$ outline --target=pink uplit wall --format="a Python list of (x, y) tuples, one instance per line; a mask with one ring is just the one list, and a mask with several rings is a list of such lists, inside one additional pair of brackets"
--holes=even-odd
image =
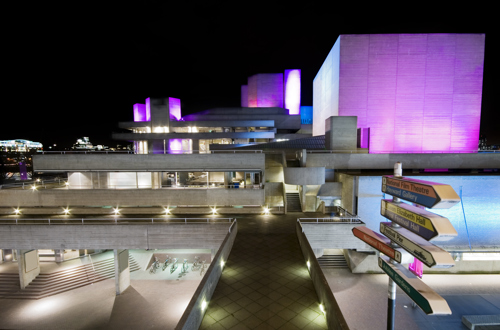
[(248, 85), (242, 85), (241, 88), (241, 107), (248, 107)]
[(151, 111), (150, 98), (148, 98), (145, 100), (146, 118), (147, 118), (146, 121), (150, 121), (151, 119)]
[(279, 73), (274, 73), (272, 74), (257, 74), (248, 78), (248, 107), (283, 107), (283, 74)]
[(176, 118), (178, 122), (181, 118), (181, 103), (180, 99), (169, 97), (169, 109), (170, 119)]
[(146, 110), (146, 106), (145, 104), (141, 104), (137, 103), (133, 105), (134, 122), (150, 121), (149, 120), (147, 117)]
[(301, 70), (297, 69), (292, 70), (285, 70), (284, 79), (284, 83), (285, 87), (284, 90), (285, 104), (285, 108), (289, 110), (289, 115), (300, 115), (301, 89)]
[[(332, 74), (318, 72), (318, 77), (328, 76), (321, 81), (327, 81), (330, 87), (314, 82), (314, 98), (325, 99), (322, 95), (338, 88), (338, 100), (322, 108), (333, 109), (338, 108), (338, 116), (358, 116), (358, 128), (370, 128), (370, 153), (386, 153), (409, 152), (413, 153), (448, 152), (473, 152), (478, 146), (483, 74), (485, 34), (382, 34), (380, 35), (341, 35), (334, 46), (340, 48), (339, 60), (331, 65), (339, 70), (338, 79), (334, 79), (335, 70), (331, 70)], [(334, 82), (330, 83), (330, 74)], [(315, 120), (317, 111), (314, 107)]]

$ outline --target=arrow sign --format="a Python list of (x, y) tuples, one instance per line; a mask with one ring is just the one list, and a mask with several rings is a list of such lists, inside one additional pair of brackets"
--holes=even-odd
[(363, 226), (361, 226), (352, 228), (353, 234), (360, 239), (374, 248), (400, 263), (401, 263), (401, 252), (396, 250), (390, 246), (390, 240), (383, 236), (373, 231), (368, 228)]
[(445, 299), (439, 295), (414, 275), (400, 265), (390, 264), (388, 259), (385, 257), (379, 257), (379, 267), (410, 297), (426, 314), (441, 315), (450, 315), (452, 313)]
[(460, 202), (460, 199), (454, 190), (450, 185), (401, 177), (400, 179), (393, 176), (382, 176), (382, 192), (387, 193), (391, 195), (429, 208), (448, 209)]
[(455, 264), (453, 259), (449, 253), (442, 249), (432, 244), (420, 237), (403, 228), (399, 228), (395, 229), (391, 227), (392, 223), (388, 222), (380, 222), (380, 232), (384, 235), (390, 238), (390, 240), (394, 242), (400, 246), (429, 267), (440, 268), (446, 268), (453, 267)]
[(438, 237), (441, 238), (450, 238), (458, 235), (455, 229), (448, 219), (414, 206), (404, 203), (396, 203), (389, 200), (381, 200), (381, 215), (427, 240), (431, 240)]

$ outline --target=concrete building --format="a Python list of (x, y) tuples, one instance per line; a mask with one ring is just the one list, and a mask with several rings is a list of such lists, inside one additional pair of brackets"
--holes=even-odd
[[(460, 259), (470, 252), (499, 253), (500, 204), (493, 199), (500, 194), (500, 153), (468, 153), (478, 131), (477, 99), (480, 95), (484, 35), (392, 35), (388, 36), (341, 36), (314, 81), (315, 98), (313, 127), (315, 138), (303, 132), (310, 121), (297, 113), (297, 82), (301, 72), (288, 70), (283, 74), (260, 74), (248, 78), (248, 85), (242, 87), (242, 108), (212, 109), (182, 117), (179, 98), (147, 99), (145, 104), (134, 104), (134, 121), (119, 124), (132, 132), (113, 134), (114, 139), (134, 141), (136, 154), (39, 154), (34, 157), (34, 171), (66, 177), (61, 184), (35, 185), (30, 189), (0, 189), (0, 213), (9, 219), (15, 214), (45, 216), (70, 214), (86, 216), (90, 215), (229, 214), (309, 212), (329, 215), (339, 207), (352, 218), (362, 219), (367, 227), (377, 231), (380, 221), (381, 175), (392, 173), (395, 162), (403, 162), (404, 176), (413, 176), (452, 185), (461, 197), (461, 205), (439, 214), (449, 217), (459, 234), (457, 238), (437, 243)], [(13, 225), (0, 225), (0, 249), (19, 249), (21, 282), (28, 283), (36, 276), (36, 250), (41, 248), (63, 250), (67, 245), (82, 249), (81, 240), (94, 249), (115, 249), (117, 293), (121, 293), (131, 281), (127, 277), (128, 248), (192, 247), (210, 249), (215, 260), (226, 258), (235, 239), (236, 223), (161, 227), (157, 225), (101, 226), (99, 230), (88, 225), (77, 231), (70, 227), (17, 227)], [(305, 224), (303, 229), (317, 258), (327, 249), (343, 249), (353, 272), (373, 271), (373, 250), (350, 234), (350, 229)], [(478, 265), (462, 263), (457, 271), (497, 271), (500, 267), (499, 260)], [(386, 86), (379, 79), (393, 82), (393, 90), (378, 91), (375, 87)], [(394, 129), (387, 136), (380, 132), (388, 119)], [(418, 106), (410, 124), (404, 124), (410, 108)], [(200, 234), (204, 240), (181, 240), (191, 233)], [(445, 89), (438, 93), (429, 91), (428, 85), (443, 85)], [(381, 78), (370, 73), (366, 68), (387, 74)], [(443, 67), (442, 76), (429, 68), (437, 66)], [(212, 291), (218, 279), (214, 274), (209, 283)], [(455, 64), (451, 70), (442, 59), (451, 59)], [(434, 134), (435, 125), (442, 125), (445, 130)], [(430, 69), (423, 75), (414, 70), (422, 67)], [(219, 276), (223, 268), (214, 264), (214, 272)], [(437, 149), (429, 145), (427, 136), (437, 143)], [(444, 114), (438, 108), (445, 103), (449, 106)], [(366, 97), (352, 97), (363, 89)], [(388, 117), (385, 105), (390, 103), (392, 107)], [(434, 58), (435, 52), (443, 53), (443, 58)], [(379, 104), (370, 100), (388, 100)]]

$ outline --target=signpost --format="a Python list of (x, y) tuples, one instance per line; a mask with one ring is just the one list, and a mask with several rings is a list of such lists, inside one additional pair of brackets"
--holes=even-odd
[(393, 196), (430, 208), (448, 209), (461, 201), (459, 197), (451, 186), (444, 184), (413, 179), (401, 177), (400, 178), (393, 176), (382, 176), (382, 192), (387, 193)]
[[(389, 276), (388, 297), (387, 329), (394, 330), (396, 289), (396, 284), (427, 314), (449, 315), (451, 311), (446, 301), (414, 275), (422, 276), (422, 263), (429, 267), (446, 268), (454, 266), (455, 262), (449, 253), (438, 247), (428, 242), (429, 240), (456, 237), (457, 233), (448, 219), (427, 211), (423, 209), (400, 201), (400, 198), (409, 202), (431, 208), (447, 209), (459, 203), (460, 199), (451, 186), (444, 184), (407, 178), (402, 176), (402, 166), (399, 162), (394, 165), (394, 176), (382, 176), (382, 192), (392, 195), (394, 200), (381, 200), (381, 215), (394, 222), (380, 222), (380, 232), (390, 240), (365, 227), (357, 227), (352, 229), (354, 235), (389, 257), (378, 257), (379, 267)], [(400, 265), (401, 261), (410, 255), (404, 253), (405, 258), (401, 257), (403, 251), (398, 251), (397, 247), (401, 247), (415, 257), (414, 261), (410, 266), (411, 272)]]
[(396, 260), (399, 264), (401, 261), (401, 252), (396, 250), (390, 246), (390, 240), (383, 236), (363, 226), (359, 226), (352, 229), (354, 235), (363, 241), (386, 255), (392, 259)]
[(447, 218), (435, 214), (414, 206), (404, 203), (396, 203), (389, 200), (381, 200), (381, 215), (420, 236), (427, 240), (431, 240), (435, 238), (449, 238), (457, 236), (456, 230)]
[(380, 223), (380, 232), (389, 238), (389, 239), (397, 244), (421, 261), (428, 267), (441, 268), (446, 268), (453, 267), (455, 264), (453, 259), (448, 252), (432, 244), (418, 236), (403, 228), (398, 228), (396, 229), (392, 228), (392, 223), (388, 222), (384, 222)]
[(423, 282), (404, 268), (398, 264), (396, 265), (389, 263), (389, 260), (383, 257), (379, 257), (379, 266), (421, 309), (428, 315), (450, 315), (452, 313), (445, 299), (443, 298), (435, 292)]

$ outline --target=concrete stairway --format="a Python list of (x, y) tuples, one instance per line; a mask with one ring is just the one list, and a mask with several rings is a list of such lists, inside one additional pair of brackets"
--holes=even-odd
[[(29, 299), (38, 299), (75, 289), (80, 287), (115, 277), (114, 258), (110, 258), (96, 262), (70, 268), (60, 271), (49, 273), (41, 273), (27, 286), (25, 290), (20, 290), (18, 274), (0, 274), (0, 278), (6, 277), (5, 291), (0, 291), (0, 298)], [(131, 256), (129, 257), (130, 271), (135, 271), (141, 268)], [(12, 279), (15, 278), (17, 282), (17, 288), (14, 288)], [(9, 275), (8, 277), (1, 275)]]
[(302, 212), (300, 200), (299, 195), (298, 193), (286, 193), (287, 203), (287, 212)]
[(319, 264), (321, 268), (347, 268), (348, 266), (346, 261), (344, 255), (323, 255), (323, 256), (317, 259)]
[(20, 274), (14, 273), (0, 273), (0, 298), (2, 298), (6, 295), (8, 295), (12, 293), (14, 293), (20, 290), (19, 275)]

